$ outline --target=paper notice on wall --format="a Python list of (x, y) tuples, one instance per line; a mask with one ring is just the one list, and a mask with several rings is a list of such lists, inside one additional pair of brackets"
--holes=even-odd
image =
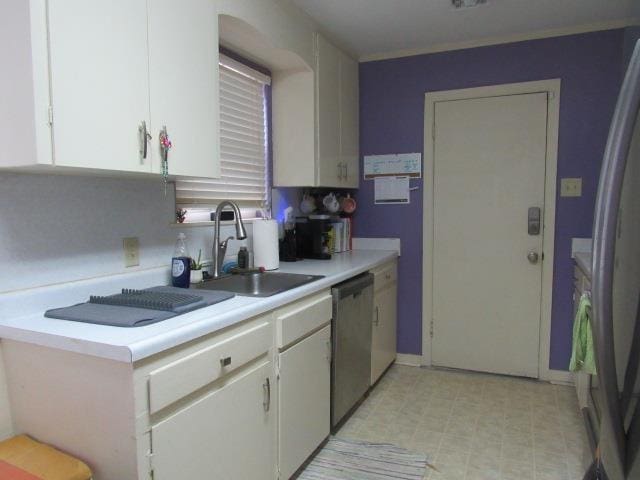
[(364, 180), (370, 180), (379, 177), (383, 177), (408, 176), (414, 178), (421, 178), (421, 161), (422, 157), (421, 153), (406, 153), (404, 154), (374, 155), (364, 157)]
[(374, 194), (375, 204), (410, 204), (410, 192), (409, 177), (404, 176), (402, 177), (375, 177)]

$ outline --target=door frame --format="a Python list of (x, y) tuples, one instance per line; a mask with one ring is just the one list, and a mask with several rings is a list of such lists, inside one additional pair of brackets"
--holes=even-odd
[(549, 369), (554, 253), (557, 168), (561, 79), (546, 80), (488, 86), (482, 87), (430, 92), (425, 93), (424, 128), (423, 233), (423, 255), (422, 276), (423, 280), (422, 331), (422, 350), (421, 365), (431, 366), (432, 356), (433, 280), (434, 214), (434, 160), (435, 102), (536, 93), (548, 93), (547, 140), (545, 170), (545, 204), (543, 220), (544, 224), (542, 241), (544, 258), (542, 265), (541, 311), (539, 343), (539, 379), (565, 383), (571, 383), (571, 375), (567, 372)]

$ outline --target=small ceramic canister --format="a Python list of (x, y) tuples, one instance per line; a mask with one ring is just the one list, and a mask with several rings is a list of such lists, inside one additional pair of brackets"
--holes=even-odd
[(323, 204), (328, 212), (333, 213), (337, 213), (340, 209), (340, 204), (337, 199), (334, 193), (329, 193), (329, 194), (325, 196), (323, 200)]
[(342, 211), (347, 214), (352, 214), (356, 209), (357, 204), (355, 199), (351, 197), (350, 198), (350, 194), (347, 194), (347, 196), (342, 198), (341, 203)]

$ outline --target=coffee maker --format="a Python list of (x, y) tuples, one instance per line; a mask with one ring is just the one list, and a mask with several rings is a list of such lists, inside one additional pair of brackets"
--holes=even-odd
[(309, 215), (309, 217), (296, 217), (296, 234), (297, 254), (299, 258), (318, 259), (331, 259), (330, 244), (330, 233), (332, 229), (331, 219), (329, 215)]

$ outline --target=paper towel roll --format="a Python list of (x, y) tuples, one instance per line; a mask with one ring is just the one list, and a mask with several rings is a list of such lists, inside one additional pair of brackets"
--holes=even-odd
[(274, 270), (279, 268), (278, 228), (278, 222), (275, 220), (258, 220), (253, 223), (253, 239), (254, 265), (256, 268), (263, 267), (267, 270)]

